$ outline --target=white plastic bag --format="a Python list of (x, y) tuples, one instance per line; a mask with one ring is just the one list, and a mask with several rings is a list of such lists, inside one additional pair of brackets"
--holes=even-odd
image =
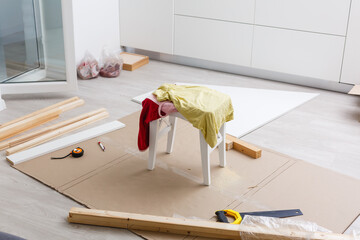
[(112, 51), (107, 48), (103, 48), (102, 54), (100, 58), (100, 66), (101, 64), (100, 75), (103, 77), (108, 77), (110, 78), (119, 76), (122, 69), (123, 64), (123, 60), (120, 54), (120, 50)]
[(85, 54), (84, 58), (81, 61), (77, 68), (77, 73), (79, 78), (84, 79), (89, 79), (96, 78), (99, 74), (100, 68), (99, 70), (99, 65), (96, 59), (87, 51)]

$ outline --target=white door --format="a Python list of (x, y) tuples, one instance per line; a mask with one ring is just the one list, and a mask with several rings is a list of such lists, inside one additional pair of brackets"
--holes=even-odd
[(42, 0), (2, 0), (6, 2), (0, 10), (0, 89), (3, 94), (49, 92), (69, 91), (77, 89), (77, 81), (75, 65), (75, 59), (73, 37), (72, 5), (71, 1), (63, 0), (50, 1)]

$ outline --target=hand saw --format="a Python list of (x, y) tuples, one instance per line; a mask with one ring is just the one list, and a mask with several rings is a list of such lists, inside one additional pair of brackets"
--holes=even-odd
[(244, 212), (240, 213), (231, 209), (228, 209), (224, 210), (220, 210), (215, 212), (216, 215), (219, 222), (229, 223), (229, 222), (226, 216), (230, 216), (234, 218), (236, 220), (230, 224), (240, 224), (245, 215), (257, 216), (274, 217), (281, 218), (297, 216), (303, 215), (300, 209), (279, 210), (273, 211), (269, 211), (249, 212)]

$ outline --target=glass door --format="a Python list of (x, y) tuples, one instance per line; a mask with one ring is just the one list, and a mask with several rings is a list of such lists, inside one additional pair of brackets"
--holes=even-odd
[(10, 82), (18, 76), (29, 71), (40, 68), (39, 47), (37, 41), (35, 19), (34, 4), (32, 0), (1, 0), (0, 17), (0, 70), (1, 68), (0, 82), (3, 83)]
[(77, 88), (75, 66), (72, 59), (74, 58), (72, 24), (72, 8), (71, 1), (63, 0), (0, 0), (0, 88), (3, 94), (12, 93), (51, 92), (72, 90)]

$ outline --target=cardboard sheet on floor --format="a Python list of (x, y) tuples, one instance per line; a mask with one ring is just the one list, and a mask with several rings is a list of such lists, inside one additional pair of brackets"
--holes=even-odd
[[(359, 214), (360, 193), (354, 189), (360, 189), (360, 181), (269, 150), (263, 150), (263, 156), (255, 160), (233, 150), (227, 152), (227, 166), (223, 168), (219, 167), (217, 149), (211, 154), (211, 187), (203, 186), (199, 145), (199, 132), (186, 122), (179, 119), (173, 154), (164, 154), (166, 138), (162, 138), (159, 143), (156, 167), (154, 171), (147, 171), (147, 152), (138, 152), (137, 147), (137, 137), (139, 112), (120, 119), (126, 127), (76, 145), (13, 166), (17, 169), (35, 178), (62, 193), (91, 208), (103, 209), (136, 213), (214, 220), (214, 212), (219, 209), (232, 208), (243, 211), (247, 211), (294, 208), (301, 208), (304, 212), (303, 219), (312, 221), (335, 232), (343, 232)], [(62, 160), (50, 160), (50, 156), (61, 156), (78, 146), (84, 148), (86, 154), (80, 159), (69, 158)], [(141, 231), (135, 232), (149, 239), (184, 239), (179, 236)], [(103, 153), (96, 142), (102, 141), (107, 148)]]

